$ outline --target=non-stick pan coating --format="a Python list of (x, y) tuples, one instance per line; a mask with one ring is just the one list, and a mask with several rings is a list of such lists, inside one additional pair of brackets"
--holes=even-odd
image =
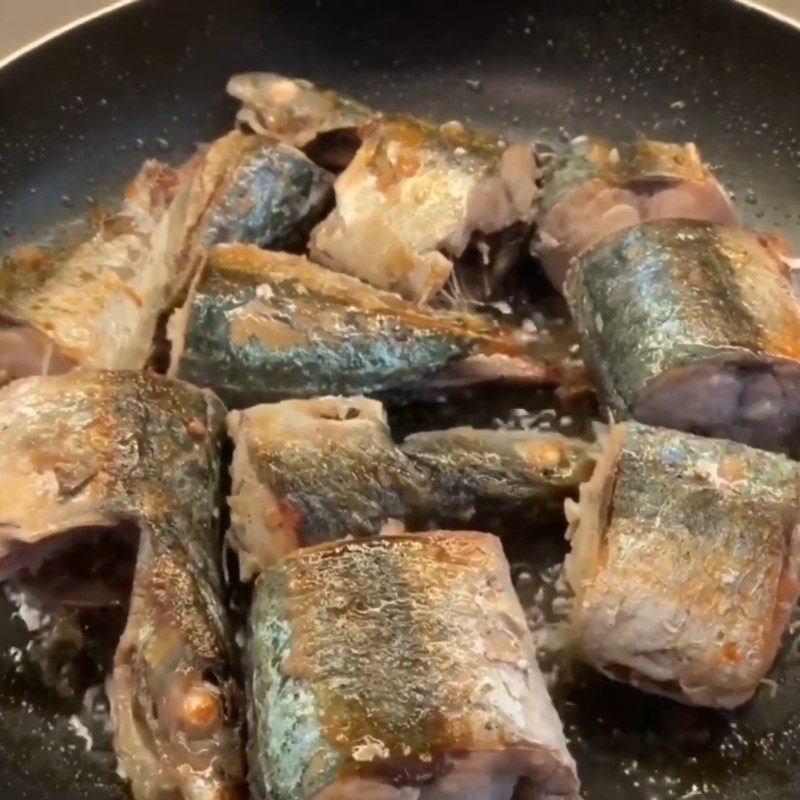
[[(0, 253), (114, 196), (147, 155), (177, 161), (230, 125), (235, 105), (222, 92), (229, 74), (262, 68), (304, 76), (332, 85), (389, 110), (405, 110), (442, 120), (458, 117), (517, 137), (531, 135), (550, 142), (586, 131), (617, 136), (640, 132), (661, 138), (696, 141), (732, 189), (749, 225), (783, 229), (796, 244), (800, 189), (800, 33), (754, 11), (725, 0), (569, 0), (458, 2), (353, 0), (144, 0), (72, 31), (17, 60), (0, 72)], [(590, 800), (642, 800), (697, 797), (730, 800), (795, 800), (800, 794), (797, 759), (800, 748), (800, 661), (788, 655), (775, 676), (780, 685), (774, 699), (768, 686), (747, 710), (728, 718), (684, 709), (590, 677), (557, 697)], [(125, 796), (113, 774), (113, 757), (99, 749), (88, 753), (67, 720), (78, 706), (39, 688), (39, 679), (18, 655), (28, 639), (21, 622), (4, 603), (0, 609), (0, 793), (2, 800), (114, 800)], [(522, 537), (509, 548), (512, 563), (538, 566), (558, 555)], [(524, 598), (537, 588), (523, 576)]]

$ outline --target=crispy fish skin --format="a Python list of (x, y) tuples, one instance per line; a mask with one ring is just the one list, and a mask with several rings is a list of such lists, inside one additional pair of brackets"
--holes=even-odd
[(215, 141), (193, 161), (192, 178), (184, 183), (158, 233), (158, 255), (170, 263), (174, 277), (172, 297), (179, 297), (193, 277), (210, 245), (231, 242), (251, 243), (264, 247), (278, 248), (302, 246), (310, 229), (327, 211), (332, 201), (332, 176), (312, 162), (298, 150), (267, 137), (233, 131)]
[(243, 796), (243, 698), (235, 677), (236, 653), (224, 603), (225, 593), (219, 562), (221, 547), (219, 524), (220, 452), (224, 427), (224, 407), (211, 393), (162, 378), (142, 405), (134, 407), (146, 420), (133, 441), (129, 433), (124, 439), (130, 448), (124, 459), (144, 473), (136, 480), (126, 476), (129, 497), (143, 499), (127, 513), (135, 514), (141, 537), (127, 623), (116, 653), (108, 691), (120, 774), (130, 782), (134, 800), (159, 800), (168, 795), (190, 800), (234, 800)]
[(249, 690), (251, 788), (258, 800), (342, 800), (346, 798), (444, 800), (509, 800), (513, 795), (534, 800), (578, 799), (578, 783), (558, 717), (547, 693), (521, 607), (511, 585), (508, 566), (497, 538), (468, 531), (394, 536), (334, 543), (299, 551), (271, 569), (257, 583), (252, 611)]
[(361, 129), (362, 146), (335, 184), (336, 208), (312, 233), (310, 249), (313, 258), (326, 266), (355, 276), (381, 289), (397, 292), (409, 300), (425, 302), (438, 294), (453, 273), (453, 260), (464, 253), (474, 232), (492, 234), (518, 223), (528, 226), (533, 217), (537, 186), (538, 168), (532, 146), (519, 144), (508, 146), (466, 130), (458, 122), (436, 127), (410, 117), (376, 118)]
[(785, 263), (768, 238), (745, 230), (689, 221), (654, 221), (623, 232), (601, 243), (576, 263), (567, 281), (567, 297), (581, 337), (584, 357), (600, 388), (601, 399), (619, 420), (631, 416), (646, 423), (738, 441), (758, 447), (794, 455), (800, 453), (800, 313)]
[[(161, 800), (166, 792), (186, 800), (221, 800), (231, 798), (242, 776), (239, 703), (231, 674), (232, 654), (222, 601), (222, 583), (217, 562), (220, 551), (218, 524), (220, 449), (225, 409), (211, 393), (180, 382), (139, 372), (76, 370), (64, 375), (22, 379), (0, 389), (0, 561), (2, 578), (16, 577), (63, 605), (129, 604), (129, 620), (116, 657), (110, 691), (116, 748), (121, 772), (131, 781), (135, 800)], [(123, 537), (129, 544), (125, 564), (108, 563), (108, 546)], [(78, 547), (88, 535), (103, 537), (89, 560)]]
[(641, 137), (633, 141), (614, 143), (594, 137), (580, 137), (571, 143), (567, 151), (556, 155), (546, 170), (539, 214), (539, 236), (533, 247), (554, 287), (561, 290), (571, 261), (606, 236), (648, 220), (685, 218), (736, 226), (739, 221), (728, 194), (703, 162), (696, 146), (647, 140)]
[(140, 369), (149, 356), (154, 331), (170, 276), (163, 262), (149, 258), (151, 237), (178, 187), (180, 172), (156, 161), (148, 161), (128, 187), (120, 213), (103, 216), (94, 230), (80, 242), (63, 248), (23, 247), (9, 254), (0, 267), (0, 383), (31, 375), (63, 373), (76, 366), (91, 368)]
[(527, 520), (535, 519), (539, 523), (563, 518), (563, 503), (566, 498), (577, 494), (578, 486), (590, 477), (594, 463), (593, 446), (584, 441), (554, 433), (481, 429), (459, 427), (451, 429), (418, 433), (406, 438), (399, 449), (426, 475), (429, 491), (434, 497), (439, 520), (471, 520), (476, 513), (519, 514)]
[(149, 519), (139, 554), (128, 622), (117, 651), (109, 691), (115, 744), (120, 774), (130, 782), (134, 800), (158, 800), (166, 796), (194, 800), (232, 800), (243, 797), (243, 699), (234, 673), (235, 651), (224, 604), (222, 580), (216, 561), (219, 557), (216, 509), (205, 504), (206, 517), (199, 526), (187, 531), (162, 518)]
[(291, 400), (229, 413), (227, 429), (235, 447), (231, 471), (231, 522), (229, 540), (240, 557), (240, 574), (247, 580), (293, 550), (348, 536), (377, 535), (389, 518), (405, 522), (429, 512), (431, 501), (427, 494), (425, 477), (396, 447), (391, 438), (383, 406), (378, 402), (364, 398), (325, 397), (299, 401)]
[[(208, 418), (212, 410), (219, 415), (220, 404), (209, 392), (175, 381), (139, 372), (77, 370), (64, 375), (21, 379), (0, 390), (0, 531), (0, 579), (27, 572), (34, 578), (40, 564), (61, 556), (63, 547), (69, 547), (71, 532), (119, 532), (125, 538), (129, 525), (154, 513), (156, 503), (166, 504), (162, 512), (187, 529), (192, 529), (194, 509), (208, 503), (206, 481), (200, 479), (209, 469)], [(69, 574), (64, 575), (64, 586), (79, 604), (86, 602), (79, 589), (69, 587)], [(104, 576), (83, 575), (88, 585)], [(164, 463), (172, 465), (165, 473)]]
[(583, 657), (611, 678), (693, 705), (733, 708), (750, 699), (770, 667), (797, 598), (800, 569), (800, 516), (798, 512), (799, 466), (785, 457), (726, 441), (706, 439), (689, 434), (630, 423), (613, 427), (592, 479), (582, 487), (580, 504), (569, 506), (571, 551), (566, 563), (566, 577), (575, 594), (572, 624), (576, 642)]
[(425, 530), (436, 525), (474, 522), (476, 516), (489, 511), (495, 521), (547, 522), (563, 518), (563, 503), (590, 474), (594, 456), (591, 444), (554, 434), (460, 428), (410, 435), (402, 445), (393, 443), (382, 404), (362, 397), (323, 397), (262, 405), (228, 414), (228, 432), (235, 445), (231, 471), (231, 527), (227, 538), (239, 556), (241, 576), (250, 580), (296, 549), (351, 536), (362, 537), (377, 535), (394, 522), (409, 531)]
[(323, 160), (336, 169), (345, 168), (360, 143), (358, 129), (376, 114), (371, 109), (353, 99), (330, 90), (322, 89), (307, 80), (291, 78), (273, 73), (244, 73), (232, 76), (227, 87), (228, 94), (241, 102), (242, 106), (237, 115), (237, 121), (249, 130), (276, 138), (285, 143), (307, 151), (313, 158), (323, 152)]
[[(332, 272), (298, 256), (233, 245), (214, 248), (185, 305), (169, 322), (173, 344), (170, 374), (214, 389), (230, 408), (241, 408), (265, 401), (333, 394), (350, 395), (408, 388), (440, 376), (448, 367), (460, 363), (468, 368), (470, 357), (481, 357), (512, 374), (515, 367), (519, 379), (541, 384), (558, 381), (559, 371), (543, 361), (529, 357), (512, 330), (495, 326), (477, 315), (434, 312), (408, 303), (395, 295), (381, 292), (351, 277)], [(492, 377), (476, 367), (474, 381), (484, 382)], [(457, 380), (468, 382), (469, 376), (459, 375)]]

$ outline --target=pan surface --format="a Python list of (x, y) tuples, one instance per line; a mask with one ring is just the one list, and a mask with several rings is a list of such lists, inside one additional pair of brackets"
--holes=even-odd
[[(71, 31), (11, 63), (0, 72), (0, 254), (115, 196), (145, 156), (177, 161), (231, 126), (234, 106), (222, 92), (229, 74), (261, 68), (305, 77), (334, 86), (387, 110), (402, 110), (444, 121), (455, 117), (517, 137), (529, 136), (551, 142), (586, 131), (620, 137), (640, 132), (659, 138), (697, 141), (735, 195), (749, 225), (782, 229), (796, 245), (800, 194), (800, 32), (729, 0), (502, 0), (452, 3), (313, 0), (143, 0)], [(559, 682), (554, 689), (589, 800), (673, 800), (690, 798), (788, 800), (800, 797), (796, 752), (800, 752), (800, 659), (790, 645), (769, 684), (745, 710), (726, 716), (686, 709), (586, 675)], [(76, 701), (44, 688), (25, 651), (31, 637), (13, 602), (0, 599), (0, 797), (4, 800), (114, 800), (125, 797), (101, 728)], [(558, 549), (539, 534), (508, 543), (523, 600), (531, 601), (538, 590), (538, 570), (559, 557)], [(84, 724), (88, 725), (96, 747), (87, 751)]]

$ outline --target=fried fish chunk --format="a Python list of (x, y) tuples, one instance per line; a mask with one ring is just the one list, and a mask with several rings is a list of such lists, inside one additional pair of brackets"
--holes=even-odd
[(249, 692), (251, 789), (258, 800), (343, 800), (362, 796), (375, 800), (512, 800), (578, 800), (578, 781), (558, 716), (549, 698), (499, 539), (475, 532), (437, 532), (420, 535), (390, 535), (362, 540), (337, 542), (297, 551), (264, 574), (257, 583), (250, 621)]
[(565, 575), (575, 594), (572, 622), (575, 641), (582, 656), (609, 677), (693, 705), (732, 708), (749, 701), (770, 668), (798, 596), (800, 565), (799, 465), (782, 456), (728, 441), (707, 439), (680, 432), (629, 423), (612, 427), (592, 479), (582, 487), (579, 506), (568, 501), (572, 550), (566, 561)]
[(417, 306), (348, 276), (325, 269), (302, 257), (232, 244), (213, 249), (183, 308), (176, 312), (168, 325), (172, 348), (170, 374), (214, 389), (230, 408), (240, 408), (266, 401), (331, 394), (345, 395), (391, 391), (409, 393), (431, 384), (447, 385), (451, 373), (454, 384), (481, 383), (507, 379), (534, 385), (554, 385), (561, 379), (560, 366), (532, 356), (513, 328), (499, 326), (476, 314), (437, 311)]
[(534, 249), (554, 287), (561, 290), (572, 261), (605, 237), (648, 220), (684, 218), (736, 226), (739, 221), (728, 194), (703, 161), (695, 145), (652, 141), (641, 137), (633, 141), (614, 143), (594, 137), (580, 137), (571, 143), (567, 151), (556, 156), (545, 172), (539, 219), (539, 234), (534, 243)]
[(740, 442), (795, 457), (800, 453), (800, 311), (784, 258), (771, 238), (755, 232), (685, 220), (662, 220), (629, 229), (604, 241), (578, 261), (568, 277), (567, 296), (580, 335), (583, 357), (598, 386), (601, 403), (618, 419), (633, 418), (641, 422)]

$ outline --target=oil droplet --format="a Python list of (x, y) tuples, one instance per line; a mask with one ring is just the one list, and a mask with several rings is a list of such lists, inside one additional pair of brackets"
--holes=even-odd
[(162, 137), (157, 137), (155, 141), (157, 146), (160, 150), (165, 152), (169, 150), (171, 146), (170, 142), (166, 139)]

